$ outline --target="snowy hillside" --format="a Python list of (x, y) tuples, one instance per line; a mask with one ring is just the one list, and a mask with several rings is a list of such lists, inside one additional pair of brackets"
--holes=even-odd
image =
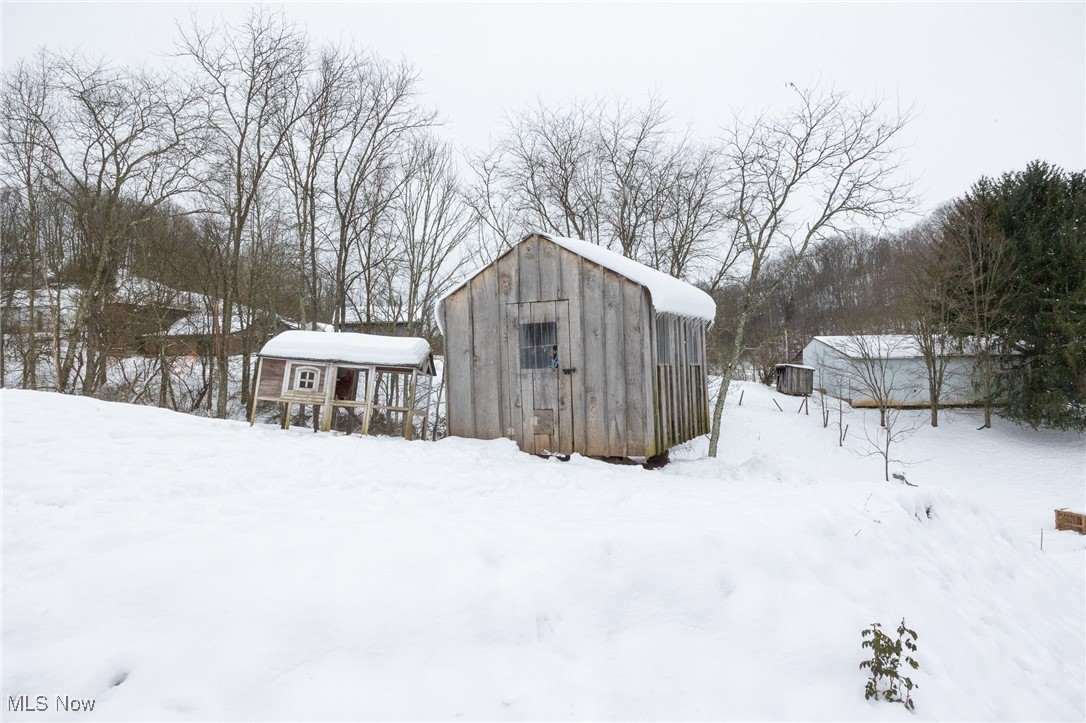
[[(1083, 720), (1086, 715), (1086, 536), (1052, 530), (1053, 507), (1086, 507), (1086, 436), (998, 427), (978, 432), (975, 415), (947, 415), (941, 428), (922, 427), (899, 448), (912, 486), (884, 482), (881, 459), (860, 456), (864, 412), (853, 412), (845, 449), (812, 404), (810, 416), (795, 413), (796, 400), (755, 385), (738, 385), (728, 401), (722, 459), (704, 459), (704, 439), (678, 451), (662, 471), (616, 466), (576, 457), (567, 464), (523, 455), (508, 441), (443, 440), (437, 443), (324, 435), (197, 418), (155, 409), (33, 392), (3, 391), (3, 672), (5, 720), (668, 719), (914, 720), (901, 705), (865, 701), (860, 631), (876, 620), (893, 629), (903, 616), (919, 634), (915, 720)], [(58, 713), (57, 696), (96, 701), (92, 713)], [(10, 711), (17, 696), (45, 696), (48, 713)]]

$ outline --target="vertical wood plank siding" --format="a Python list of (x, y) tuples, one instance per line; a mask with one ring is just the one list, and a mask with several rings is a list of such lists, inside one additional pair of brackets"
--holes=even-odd
[(642, 456), (645, 448), (645, 419), (651, 411), (645, 393), (643, 359), (642, 350), (645, 346), (645, 338), (641, 321), (641, 307), (642, 287), (625, 282), (622, 286), (624, 345), (622, 353), (622, 364), (625, 374), (626, 408), (624, 448), (626, 456)]
[[(544, 444), (591, 456), (651, 456), (709, 430), (703, 340), (706, 322), (653, 312), (649, 290), (542, 237), (531, 236), (520, 243), (441, 302), (445, 327), (448, 429), (452, 435), (480, 438), (509, 437), (529, 452)], [(557, 398), (519, 376), (520, 323), (558, 322), (561, 369), (576, 369), (558, 377)], [(535, 394), (557, 409), (555, 435), (537, 434), (530, 428)], [(666, 326), (666, 343), (672, 364), (658, 364), (656, 343), (660, 325)], [(701, 348), (699, 364), (687, 364), (688, 328)]]
[(583, 355), (581, 359), (583, 366), (576, 372), (584, 379), (586, 411), (584, 421), (586, 438), (584, 455), (593, 456), (608, 456), (606, 417), (607, 387), (604, 364), (605, 356), (604, 333), (604, 280), (605, 270), (600, 266), (582, 261), (583, 269), (581, 294), (582, 302), (582, 313), (581, 324)]
[(473, 341), (470, 298), (471, 284), (444, 300), (446, 325), (445, 336), (446, 362), (447, 426), (451, 435), (470, 437), (477, 437), (474, 420), (472, 347)]
[(471, 314), (473, 343), (470, 356), (472, 384), (475, 427), (475, 436), (487, 439), (504, 436), (498, 411), (501, 391), (500, 372), (499, 314), (497, 268), (492, 265), (477, 276), (471, 288)]
[(282, 359), (260, 358), (259, 382), (257, 396), (268, 398), (279, 398), (282, 392), (286, 361)]
[(499, 332), (499, 406), (494, 412), (500, 423), (501, 435), (513, 439), (519, 439), (513, 419), (519, 419), (520, 402), (519, 387), (511, 384), (510, 371), (518, 363), (519, 351), (519, 331), (516, 326), (516, 317), (505, 312), (519, 299), (518, 258), (515, 253), (507, 253), (498, 259), (495, 265), (498, 273), (498, 294), (497, 305)]
[(585, 324), (583, 286), (583, 270), (582, 257), (566, 252), (559, 254), (560, 271), (559, 284), (559, 296), (569, 300), (569, 366), (577, 366), (577, 371), (569, 375), (571, 385), (569, 406), (573, 422), (573, 450), (580, 452), (587, 449), (587, 423), (586, 374), (585, 337), (586, 329)]
[(604, 335), (603, 357), (598, 360), (585, 360), (589, 363), (600, 366), (604, 377), (607, 392), (604, 407), (605, 412), (606, 442), (607, 456), (626, 457), (626, 399), (627, 395), (624, 350), (624, 318), (622, 287), (625, 279), (607, 270), (604, 274), (604, 304), (600, 311), (603, 317)]
[(806, 396), (813, 394), (813, 382), (814, 370), (801, 368), (793, 365), (782, 365), (776, 366), (777, 391), (781, 393), (796, 396)]
[(709, 431), (708, 414), (707, 375), (705, 364), (704, 334), (707, 325), (705, 321), (659, 312), (656, 316), (656, 333), (664, 342), (652, 347), (657, 356), (655, 373), (658, 398), (655, 406), (658, 424), (656, 438), (657, 447), (662, 451)]

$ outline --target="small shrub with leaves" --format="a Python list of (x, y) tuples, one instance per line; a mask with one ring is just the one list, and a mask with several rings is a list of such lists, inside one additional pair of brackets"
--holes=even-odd
[(896, 640), (883, 632), (879, 623), (872, 623), (871, 627), (862, 631), (862, 647), (871, 650), (872, 659), (863, 661), (858, 665), (862, 669), (869, 669), (871, 676), (865, 687), (865, 699), (882, 699), (889, 702), (901, 702), (909, 711), (914, 710), (914, 703), (910, 695), (917, 686), (909, 677), (902, 675), (899, 671), (902, 661), (915, 671), (920, 665), (912, 656), (917, 650), (917, 633), (907, 627), (903, 618), (897, 630)]

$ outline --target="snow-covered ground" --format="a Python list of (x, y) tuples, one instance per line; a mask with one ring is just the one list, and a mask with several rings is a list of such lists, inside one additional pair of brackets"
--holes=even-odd
[[(1054, 507), (1086, 508), (1086, 436), (1019, 429), (1002, 422), (981, 432), (975, 414), (947, 415), (941, 428), (921, 427), (895, 451), (915, 488), (883, 481), (882, 459), (861, 456), (865, 412), (852, 412), (844, 449), (812, 403), (809, 416), (794, 413), (799, 400), (743, 383), (729, 396), (721, 458), (706, 459), (704, 439), (677, 451), (662, 471), (615, 466), (577, 457), (566, 463), (523, 455), (509, 441), (444, 440), (436, 443), (312, 434), (43, 393), (2, 392), (3, 554), (2, 690), (5, 720), (505, 719), (912, 719), (902, 705), (865, 701), (860, 631), (876, 620), (892, 630), (903, 616), (919, 636), (915, 717), (926, 720), (1083, 720), (1086, 716), (1086, 537), (1052, 529)], [(96, 701), (92, 713), (58, 713), (56, 697)], [(45, 696), (47, 712), (11, 712), (19, 696)]]

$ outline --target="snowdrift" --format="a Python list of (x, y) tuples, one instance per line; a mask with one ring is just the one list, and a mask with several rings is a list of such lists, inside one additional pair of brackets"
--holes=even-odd
[[(971, 436), (970, 419), (919, 435), (913, 454), (934, 456), (908, 474), (919, 488), (883, 483), (881, 464), (841, 448), (816, 417), (776, 412), (768, 390), (750, 385), (742, 408), (729, 399), (725, 459), (703, 459), (703, 442), (682, 450), (665, 470), (618, 467), (576, 457), (567, 464), (523, 455), (509, 441), (444, 440), (436, 443), (323, 435), (196, 418), (159, 410), (33, 392), (3, 391), (3, 696), (9, 720), (672, 719), (913, 720), (901, 705), (865, 701), (860, 631), (876, 620), (893, 629), (902, 617), (920, 634), (915, 717), (924, 720), (1082, 720), (1086, 715), (1086, 595), (1081, 536), (1046, 531), (1044, 553), (1026, 531), (1035, 522), (1000, 514), (1006, 500), (1081, 495), (1083, 437), (1013, 431)], [(49, 712), (12, 712), (12, 697), (45, 695)], [(58, 712), (57, 696), (95, 700), (93, 712)], [(1039, 492), (1012, 483), (1019, 463), (1031, 466)]]

